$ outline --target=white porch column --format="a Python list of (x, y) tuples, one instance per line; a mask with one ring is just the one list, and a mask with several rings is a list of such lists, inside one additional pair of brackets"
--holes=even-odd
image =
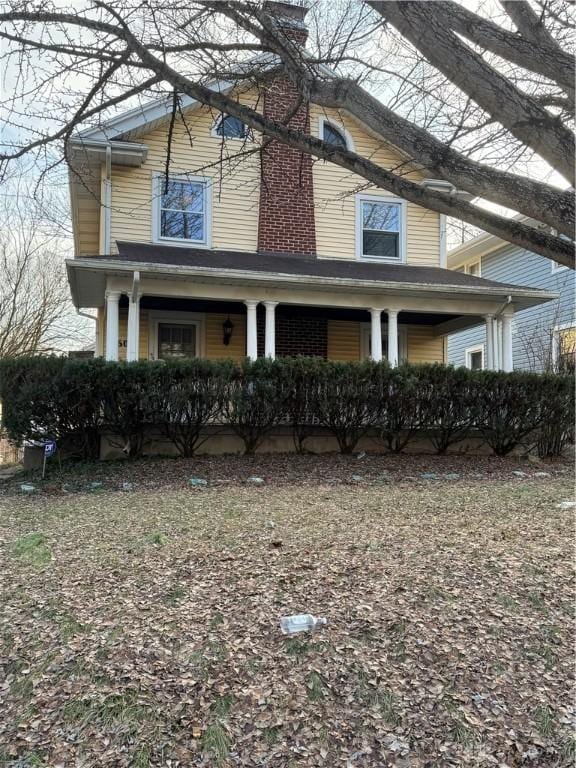
[(135, 296), (130, 296), (129, 302), (127, 336), (127, 361), (137, 361), (139, 358), (139, 334), (140, 304), (140, 294), (137, 293)]
[(382, 359), (382, 338), (381, 317), (382, 309), (370, 309), (371, 319), (371, 359), (379, 363)]
[(388, 324), (388, 361), (392, 367), (396, 367), (398, 364), (398, 321), (397, 323), (398, 314), (398, 310), (387, 310)]
[(512, 335), (512, 317), (509, 313), (502, 316), (502, 346), (503, 370), (508, 372), (513, 371), (513, 358)]
[(106, 329), (105, 356), (107, 361), (118, 361), (119, 327), (119, 308), (120, 292), (116, 291), (106, 291)]
[(497, 340), (498, 358), (498, 370), (504, 370), (503, 345), (502, 320), (500, 317), (496, 322), (497, 326)]
[(486, 331), (486, 362), (485, 367), (489, 370), (494, 370), (494, 338), (493, 331), (494, 319), (493, 315), (485, 315)]
[(264, 304), (266, 313), (265, 316), (265, 356), (275, 360), (275, 339), (276, 335), (275, 320), (275, 309), (278, 303), (279, 302), (265, 301)]
[(257, 359), (257, 318), (256, 309), (259, 302), (254, 300), (246, 300), (245, 304), (247, 308), (247, 326), (246, 330), (247, 334), (247, 340), (246, 351), (247, 357), (251, 360)]
[(492, 325), (493, 349), (493, 370), (500, 370), (499, 363), (499, 335), (498, 322), (497, 318), (495, 318)]

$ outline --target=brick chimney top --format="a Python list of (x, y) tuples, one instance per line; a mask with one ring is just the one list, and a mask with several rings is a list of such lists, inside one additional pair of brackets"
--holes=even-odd
[(308, 34), (307, 28), (304, 20), (309, 8), (301, 2), (297, 4), (284, 0), (265, 0), (264, 8), (269, 14), (275, 18), (276, 23), (284, 32), (288, 36), (303, 45), (306, 41)]

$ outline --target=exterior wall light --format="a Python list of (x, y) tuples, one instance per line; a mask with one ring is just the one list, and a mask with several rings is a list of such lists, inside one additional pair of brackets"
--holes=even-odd
[(223, 345), (228, 346), (231, 340), (234, 328), (234, 325), (229, 317), (224, 321), (223, 326)]

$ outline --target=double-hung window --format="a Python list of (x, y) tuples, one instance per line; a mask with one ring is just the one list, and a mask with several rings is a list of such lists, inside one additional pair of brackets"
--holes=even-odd
[(209, 180), (205, 178), (178, 176), (170, 176), (167, 181), (165, 176), (159, 174), (155, 179), (155, 193), (154, 197), (155, 211), (155, 240), (165, 240), (209, 246), (210, 228), (210, 197)]
[(405, 262), (404, 245), (404, 203), (386, 200), (380, 198), (358, 196), (357, 201), (357, 254), (358, 258), (395, 262)]

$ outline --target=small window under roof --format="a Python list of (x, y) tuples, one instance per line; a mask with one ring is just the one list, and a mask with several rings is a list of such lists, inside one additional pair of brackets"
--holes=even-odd
[(230, 115), (222, 115), (219, 119), (216, 125), (215, 130), (216, 135), (226, 138), (231, 138), (242, 139), (247, 137), (248, 133), (247, 126), (237, 117)]
[(342, 131), (330, 123), (324, 121), (323, 128), (323, 140), (332, 145), (346, 149), (347, 147), (347, 143), (346, 138)]

